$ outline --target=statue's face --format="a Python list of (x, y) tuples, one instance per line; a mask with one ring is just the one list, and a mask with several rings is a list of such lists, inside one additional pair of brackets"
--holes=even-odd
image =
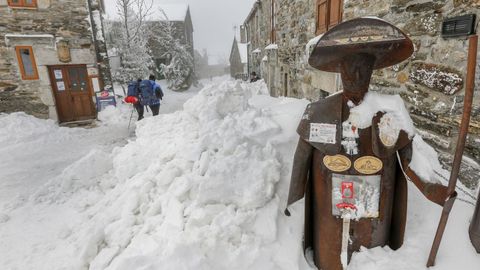
[(353, 95), (363, 94), (368, 91), (368, 88), (373, 69), (373, 67), (375, 60), (375, 56), (368, 54), (356, 54), (345, 57), (341, 64), (342, 69), (341, 74), (342, 82), (344, 87), (344, 91), (348, 94), (355, 94)]

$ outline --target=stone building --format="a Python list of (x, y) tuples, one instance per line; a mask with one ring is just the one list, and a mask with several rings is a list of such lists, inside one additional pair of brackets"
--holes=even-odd
[(248, 60), (247, 56), (248, 52), (248, 45), (245, 43), (239, 43), (235, 37), (234, 39), (229, 59), (230, 65), (230, 74), (232, 78), (247, 80), (248, 78)]
[[(446, 167), (450, 166), (453, 158), (460, 120), (462, 115), (467, 59), (468, 43), (465, 38), (445, 38), (441, 36), (442, 23), (444, 19), (467, 14), (476, 14), (478, 20), (480, 13), (480, 2), (473, 0), (443, 0), (425, 1), (395, 0), (351, 0), (344, 3), (343, 10), (344, 20), (365, 16), (376, 16), (394, 24), (407, 33), (415, 44), (415, 50), (413, 56), (407, 61), (395, 66), (374, 72), (371, 84), (372, 89), (385, 93), (400, 94), (406, 103), (418, 130), (422, 135), (440, 154), (440, 158)], [(477, 73), (475, 98), (473, 104), (473, 109), (465, 155), (461, 172), (464, 183), (472, 187), (478, 182), (480, 167), (480, 60), (477, 55)]]
[[(149, 19), (148, 24), (150, 24), (152, 28), (159, 27), (164, 27), (163, 23), (167, 21), (171, 24), (174, 30), (174, 38), (180, 40), (181, 44), (188, 46), (190, 53), (194, 59), (194, 51), (193, 34), (194, 30), (191, 16), (189, 6), (185, 4), (163, 4), (154, 7), (151, 17)], [(170, 62), (169, 55), (164, 54), (168, 48), (165, 48), (160, 44), (154, 40), (151, 40), (149, 45), (153, 55), (156, 66), (160, 66), (160, 64), (167, 64)]]
[[(173, 30), (173, 38), (179, 40), (181, 44), (186, 45), (193, 58), (195, 59), (193, 36), (194, 29), (189, 6), (184, 4), (163, 4), (159, 5), (153, 5), (148, 18), (147, 16), (146, 23), (155, 35), (158, 29), (160, 29), (165, 28), (167, 23), (170, 24)], [(167, 53), (170, 49), (162, 42), (152, 38), (148, 42), (149, 49), (150, 49), (156, 66), (159, 71), (160, 64), (169, 64), (172, 56)], [(113, 41), (122, 34), (119, 33), (121, 21), (115, 20), (107, 22), (113, 26), (111, 26), (107, 35), (107, 41), (112, 47)], [(114, 74), (120, 67), (121, 62), (118, 52), (115, 48), (110, 48), (109, 54), (111, 67)], [(157, 72), (157, 78), (163, 78), (163, 74)]]
[(103, 0), (0, 0), (0, 112), (24, 111), (37, 117), (54, 119), (59, 122), (66, 122), (96, 118), (96, 111), (94, 101), (94, 92), (99, 91), (105, 86), (111, 85), (111, 81), (102, 25)]
[[(299, 1), (287, 0), (260, 0), (255, 2), (250, 13), (247, 18), (242, 29), (245, 33), (246, 40), (249, 44), (249, 70), (257, 72), (266, 81), (272, 96), (283, 96), (304, 97), (314, 100), (324, 97), (339, 90), (339, 78), (337, 74), (322, 72), (309, 67), (307, 62), (309, 53), (315, 44), (316, 36), (326, 29), (326, 25), (319, 24), (316, 17), (318, 4), (323, 1), (311, 0), (303, 0)], [(341, 15), (338, 11), (338, 17), (330, 23), (331, 27), (340, 21)], [(338, 5), (333, 5), (330, 9), (339, 9)]]
[[(440, 154), (441, 161), (448, 167), (452, 160), (452, 154), (455, 149), (456, 135), (462, 112), (468, 41), (464, 39), (441, 37), (441, 26), (444, 19), (459, 15), (472, 14), (480, 15), (480, 2), (473, 0), (428, 0), (422, 1), (396, 0), (263, 0), (255, 2), (245, 24), (249, 34), (248, 41), (261, 51), (260, 59), (264, 60), (262, 73), (273, 96), (282, 95), (309, 99), (313, 101), (340, 90), (342, 86), (338, 74), (315, 71), (308, 65), (307, 60), (312, 49), (321, 34), (342, 21), (364, 16), (376, 16), (394, 24), (407, 33), (413, 39), (415, 51), (412, 57), (401, 64), (374, 72), (371, 84), (372, 90), (393, 94), (401, 94), (419, 131), (427, 141), (433, 145)], [(480, 85), (480, 66), (477, 66), (476, 92), (468, 142), (462, 168), (463, 182), (472, 187), (478, 182), (480, 154), (480, 99), (478, 90)], [(249, 50), (249, 65), (261, 67), (252, 52)], [(270, 16), (255, 16), (256, 12), (267, 14), (268, 10), (272, 11)], [(261, 47), (270, 43), (271, 51)], [(267, 35), (268, 30), (276, 35), (272, 38)]]

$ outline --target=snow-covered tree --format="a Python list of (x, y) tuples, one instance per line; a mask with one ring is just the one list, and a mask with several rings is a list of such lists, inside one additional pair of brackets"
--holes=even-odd
[(153, 27), (152, 32), (154, 41), (161, 49), (164, 53), (165, 58), (169, 59), (169, 63), (160, 65), (160, 70), (167, 80), (169, 88), (176, 91), (188, 89), (192, 84), (196, 82), (194, 71), (194, 60), (191, 52), (191, 48), (187, 45), (182, 43), (175, 35), (175, 28), (172, 22), (169, 21), (168, 17), (164, 11), (160, 9), (160, 13), (164, 15), (158, 23), (158, 27)]
[(108, 31), (115, 34), (108, 46), (116, 49), (120, 57), (120, 67), (113, 75), (113, 80), (124, 85), (128, 82), (140, 78), (145, 78), (151, 73), (154, 68), (154, 62), (148, 46), (148, 41), (151, 35), (151, 32), (148, 27), (146, 22), (153, 4), (153, 2), (146, 0), (116, 0), (116, 6), (119, 20), (108, 23)]

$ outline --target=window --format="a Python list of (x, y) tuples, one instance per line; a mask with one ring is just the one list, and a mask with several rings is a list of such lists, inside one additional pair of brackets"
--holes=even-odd
[(316, 30), (317, 35), (321, 34), (325, 32), (334, 26), (341, 22), (342, 18), (343, 8), (343, 0), (317, 0), (316, 17), (317, 17)]
[(33, 53), (32, 47), (28, 46), (17, 46), (16, 48), (15, 46), (17, 58), (19, 65), (23, 81), (24, 80), (37, 80), (38, 78), (38, 73), (35, 60)]
[(37, 6), (37, 1), (35, 0), (8, 0), (8, 5), (12, 7), (27, 7), (36, 8)]

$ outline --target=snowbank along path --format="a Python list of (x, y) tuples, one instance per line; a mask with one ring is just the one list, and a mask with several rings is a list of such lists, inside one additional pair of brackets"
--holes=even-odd
[[(246, 84), (233, 81), (222, 81), (208, 85), (184, 104), (183, 110), (138, 122), (136, 137), (123, 146), (107, 149), (94, 149), (74, 161), (62, 171), (47, 176), (51, 180), (23, 201), (22, 207), (5, 208), (0, 216), (0, 264), (9, 269), (167, 269), (263, 269), (313, 269), (305, 259), (301, 247), (303, 220), (303, 201), (291, 207), (292, 217), (283, 216), (293, 155), (298, 137), (295, 132), (299, 120), (308, 102), (304, 100), (269, 97), (264, 83)], [(441, 209), (428, 202), (414, 188), (410, 188), (408, 225), (404, 247), (394, 252), (385, 247), (365, 250), (355, 254), (349, 268), (354, 270), (417, 269), (423, 270)], [(473, 206), (460, 201), (455, 205), (435, 269), (476, 269), (480, 264), (480, 256), (476, 255), (468, 242), (467, 227)], [(35, 242), (24, 239), (24, 235), (38, 230), (37, 226), (45, 223), (47, 218), (52, 226), (44, 233), (50, 237), (40, 238)], [(46, 130), (36, 137), (47, 138), (54, 128), (49, 123), (38, 120), (38, 129)], [(19, 223), (29, 226), (20, 226), (24, 231), (17, 230)]]

